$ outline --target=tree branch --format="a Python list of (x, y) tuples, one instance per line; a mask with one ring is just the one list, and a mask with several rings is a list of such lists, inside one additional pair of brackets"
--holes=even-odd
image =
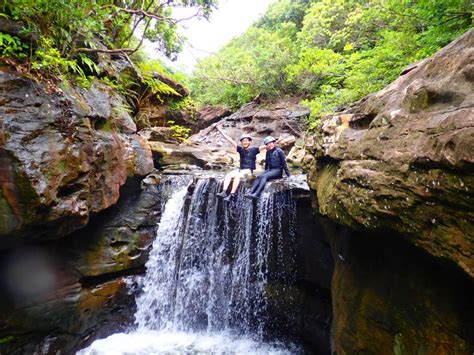
[(136, 48), (123, 48), (113, 49), (85, 48), (76, 48), (71, 51), (74, 53), (103, 53), (110, 54), (129, 53), (133, 53), (138, 49)]
[(158, 20), (166, 21), (173, 24), (175, 24), (179, 21), (173, 19), (169, 17), (159, 15), (154, 13), (139, 9), (128, 9), (120, 7), (116, 7), (117, 10), (128, 13), (136, 15), (139, 15)]

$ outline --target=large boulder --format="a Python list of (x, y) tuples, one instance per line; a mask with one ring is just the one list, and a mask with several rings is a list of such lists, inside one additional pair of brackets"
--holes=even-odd
[(323, 118), (321, 122), (321, 133), (308, 142), (306, 161), (309, 169), (309, 185), (316, 192), (314, 202), (320, 213), (352, 228), (375, 230), (387, 228), (397, 231), (412, 243), (437, 257), (450, 260), (470, 276), (474, 278), (474, 174), (474, 91), (474, 30), (471, 30), (454, 42), (431, 57), (412, 67), (385, 89), (367, 97), (340, 114)]
[(194, 134), (207, 127), (230, 115), (232, 111), (228, 107), (216, 106), (207, 106), (198, 110), (197, 115), (196, 123), (192, 128), (192, 133)]
[(60, 88), (52, 85), (37, 83), (12, 72), (0, 71), (0, 85), (3, 95), (0, 100), (0, 184), (0, 240), (3, 247), (17, 241), (18, 237), (55, 238), (63, 236), (87, 224), (90, 216), (109, 207), (117, 202), (120, 188), (129, 176), (144, 176), (153, 169), (151, 152), (144, 138), (136, 134), (135, 123), (124, 108), (126, 104), (124, 99), (99, 82), (94, 82), (89, 89), (78, 88), (65, 84)]
[(239, 158), (237, 153), (229, 154), (225, 151), (221, 151), (216, 148), (201, 147), (194, 145), (159, 143), (161, 142), (149, 142), (149, 145), (153, 153), (153, 157), (156, 168), (172, 170), (193, 169), (221, 169), (229, 165), (237, 164)]
[[(281, 136), (294, 136), (296, 142), (296, 138), (303, 138), (303, 133), (302, 128), (304, 124), (304, 120), (309, 114), (309, 110), (300, 106), (296, 103), (292, 101), (284, 101), (264, 104), (258, 101), (254, 101), (245, 105), (235, 113), (220, 120), (217, 124), (222, 128), (237, 141), (242, 133), (250, 134), (254, 139), (253, 144), (258, 145), (262, 144), (264, 136), (271, 135), (278, 139)], [(227, 146), (228, 144), (223, 138), (218, 131), (214, 130), (216, 126), (212, 125), (189, 138), (191, 142), (202, 145)]]

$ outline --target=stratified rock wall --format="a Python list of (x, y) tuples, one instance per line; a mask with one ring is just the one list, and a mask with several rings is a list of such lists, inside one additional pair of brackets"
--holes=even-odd
[(474, 284), (467, 275), (459, 272), (454, 265), (447, 265), (438, 262), (427, 253), (403, 240), (397, 235), (387, 232), (372, 234), (364, 232), (346, 232), (333, 234), (333, 250), (336, 255), (336, 264), (332, 284), (333, 306), (333, 351), (339, 355), (359, 353), (371, 354), (471, 354), (474, 350), (474, 321), (472, 303), (474, 292)]
[[(87, 90), (65, 82), (58, 86), (48, 83), (38, 83), (2, 68), (0, 74), (0, 311), (2, 318), (0, 325), (0, 353), (55, 353), (59, 351), (70, 352), (91, 336), (107, 335), (130, 323), (133, 313), (134, 304), (126, 276), (141, 272), (148, 255), (148, 248), (155, 234), (160, 202), (156, 188), (152, 186), (140, 189), (140, 178), (153, 170), (152, 156), (146, 140), (137, 133), (137, 128), (128, 111), (125, 99), (105, 85), (95, 80)], [(84, 229), (91, 219), (93, 223)]]
[(333, 351), (338, 354), (472, 354), (474, 347), (473, 323), (474, 231), (474, 32), (473, 29), (435, 55), (407, 69), (400, 78), (380, 92), (370, 95), (343, 112), (322, 119), (320, 132), (308, 141), (305, 163), (308, 168), (308, 183), (314, 192), (313, 205), (318, 212), (343, 225), (351, 228), (352, 232), (330, 232), (335, 264), (331, 290), (333, 305)]
[(321, 133), (308, 148), (310, 155), (305, 158), (309, 164), (309, 184), (317, 193), (317, 205), (321, 213), (354, 228), (378, 229), (387, 227), (400, 232), (408, 237), (410, 241), (435, 256), (451, 260), (472, 277), (474, 276), (474, 49), (474, 29), (430, 58), (420, 63), (385, 89), (364, 99), (343, 113), (323, 119)]
[[(238, 167), (239, 156), (232, 146), (215, 128), (216, 124), (237, 142), (243, 133), (250, 134), (253, 140), (251, 145), (258, 146), (263, 145), (264, 136), (272, 135), (276, 138), (283, 138), (279, 141), (279, 145), (288, 155), (288, 163), (290, 167), (300, 168), (302, 158), (304, 154), (302, 129), (304, 118), (310, 114), (309, 110), (300, 106), (289, 99), (273, 103), (263, 103), (257, 100), (247, 104), (230, 116), (225, 116), (228, 112), (223, 109), (208, 109), (200, 111), (202, 122), (195, 123), (197, 128), (204, 127), (199, 132), (190, 136), (186, 144), (179, 145), (164, 143), (163, 135), (155, 129), (150, 132), (143, 132), (149, 139), (156, 167), (168, 169), (181, 169), (191, 166), (206, 169), (217, 169)], [(257, 170), (263, 169), (265, 153), (261, 153), (257, 158)]]
[(90, 215), (102, 211), (117, 202), (119, 190), (129, 176), (148, 174), (154, 167), (146, 140), (136, 134), (136, 125), (126, 111), (124, 99), (99, 82), (94, 82), (89, 89), (74, 88), (65, 83), (59, 88), (37, 83), (5, 71), (0, 71), (0, 88), (2, 95), (0, 99), (0, 246), (5, 247), (5, 242), (14, 243), (19, 237), (48, 238), (61, 237), (87, 224)]
[(135, 276), (143, 273), (151, 244), (156, 234), (157, 226), (161, 213), (162, 198), (159, 186), (145, 183), (141, 188), (139, 178), (131, 178), (120, 190), (120, 198), (117, 204), (93, 217), (88, 225), (59, 240), (26, 243), (19, 247), (0, 251), (0, 311), (2, 318), (0, 325), (0, 353), (54, 353), (58, 352), (71, 353), (87, 345), (93, 340), (127, 328), (133, 323), (135, 310), (135, 294), (139, 289), (135, 283), (140, 280)]

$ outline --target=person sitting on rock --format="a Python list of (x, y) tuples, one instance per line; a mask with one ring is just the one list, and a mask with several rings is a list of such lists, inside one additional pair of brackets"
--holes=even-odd
[(244, 196), (250, 198), (257, 199), (264, 188), (267, 181), (280, 178), (282, 177), (284, 171), (288, 177), (290, 174), (286, 161), (286, 158), (284, 153), (281, 148), (276, 147), (276, 140), (273, 136), (268, 136), (264, 139), (264, 143), (267, 149), (265, 163), (265, 171), (259, 176), (256, 179), (252, 186), (250, 193)]
[[(231, 143), (234, 148), (240, 154), (240, 167), (226, 174), (223, 185), (223, 191), (217, 194), (217, 196), (222, 197), (227, 201), (234, 197), (239, 186), (240, 180), (253, 174), (253, 172), (256, 168), (256, 157), (265, 146), (259, 147), (250, 147), (252, 139), (250, 135), (246, 134), (241, 134), (240, 141), (241, 145), (239, 145), (218, 126), (215, 128), (222, 134), (225, 139)], [(232, 181), (231, 193), (227, 196), (227, 189)]]

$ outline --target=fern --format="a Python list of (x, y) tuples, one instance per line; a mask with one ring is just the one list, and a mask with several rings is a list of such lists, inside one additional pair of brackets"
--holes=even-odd
[(24, 52), (28, 47), (26, 44), (22, 43), (20, 39), (16, 36), (12, 36), (12, 35), (0, 32), (0, 53), (4, 56), (15, 56), (21, 58), (27, 57)]
[(100, 74), (101, 70), (94, 61), (85, 55), (81, 54), (80, 57), (82, 64), (89, 68), (90, 72), (94, 74)]

